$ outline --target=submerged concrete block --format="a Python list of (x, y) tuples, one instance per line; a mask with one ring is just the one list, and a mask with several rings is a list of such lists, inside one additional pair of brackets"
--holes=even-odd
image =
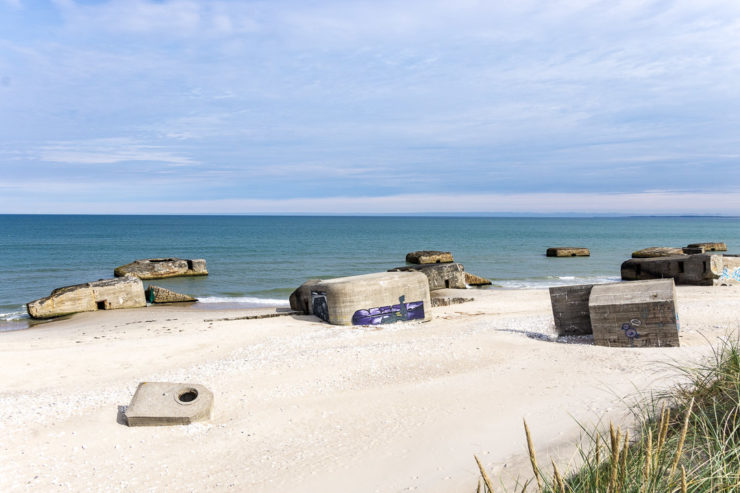
[(590, 252), (588, 248), (578, 247), (552, 247), (547, 249), (546, 254), (547, 257), (563, 257), (586, 256), (590, 256)]
[(454, 262), (451, 252), (435, 251), (414, 251), (416, 252), (411, 252), (406, 255), (406, 263), (421, 264), (448, 263)]
[(415, 271), (421, 272), (427, 276), (430, 290), (433, 291), (446, 288), (463, 289), (467, 288), (465, 277), (464, 267), (458, 263), (442, 263), (438, 264), (425, 264), (397, 267), (389, 270), (388, 272)]
[(206, 262), (204, 259), (155, 258), (154, 258), (152, 259), (143, 259), (121, 266), (115, 268), (114, 273), (115, 277), (122, 277), (128, 275), (133, 275), (143, 280), (156, 279), (184, 276), (200, 276), (207, 275)]
[(142, 281), (134, 277), (126, 277), (117, 279), (107, 279), (94, 282), (64, 287), (56, 289), (47, 297), (36, 300), (27, 304), (27, 311), (32, 318), (41, 319), (57, 317), (74, 313), (101, 310), (144, 307), (146, 303)]
[(604, 346), (627, 347), (679, 347), (678, 327), (678, 316), (675, 303), (675, 286), (672, 279), (657, 280), (599, 285), (593, 285), (589, 298), (589, 311), (595, 344)]
[(682, 248), (668, 247), (651, 247), (639, 250), (632, 253), (632, 258), (650, 258), (671, 256), (680, 255), (686, 253)]
[(472, 274), (468, 272), (465, 272), (465, 283), (469, 286), (482, 286), (491, 285), (492, 283), (491, 281), (482, 277)]
[(723, 242), (705, 242), (701, 243), (693, 243), (686, 246), (690, 249), (697, 248), (704, 250), (702, 253), (710, 251), (727, 251), (727, 245)]
[(125, 413), (126, 418), (129, 426), (186, 425), (191, 423), (210, 419), (213, 406), (213, 394), (204, 386), (197, 384), (161, 382), (141, 382), (138, 387)]
[(197, 299), (191, 296), (185, 294), (181, 294), (158, 286), (150, 285), (146, 291), (146, 298), (149, 303), (168, 303), (191, 302), (197, 301)]
[(621, 267), (621, 279), (630, 281), (669, 278), (674, 279), (676, 284), (693, 285), (713, 285), (715, 280), (721, 276), (723, 269), (723, 262), (722, 255), (678, 255), (673, 256), (654, 258), (635, 258), (625, 261)]
[(429, 282), (426, 276), (420, 272), (384, 272), (318, 281), (311, 288), (311, 313), (329, 323), (337, 325), (374, 325), (411, 320), (422, 320), (426, 321), (431, 319)]
[(593, 285), (579, 285), (550, 287), (549, 290), (556, 331), (558, 336), (581, 335), (587, 335), (592, 333), (589, 305), (589, 298)]

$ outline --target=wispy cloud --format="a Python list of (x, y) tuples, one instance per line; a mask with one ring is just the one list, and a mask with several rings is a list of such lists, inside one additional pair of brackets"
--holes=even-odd
[(194, 160), (163, 149), (159, 146), (141, 144), (128, 139), (96, 139), (89, 141), (55, 142), (43, 146), (38, 155), (39, 160), (48, 162), (70, 164), (110, 164), (141, 161), (170, 166), (191, 166), (198, 163)]

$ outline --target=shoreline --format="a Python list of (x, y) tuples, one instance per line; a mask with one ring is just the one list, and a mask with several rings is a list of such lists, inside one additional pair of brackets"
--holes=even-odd
[[(670, 385), (676, 377), (669, 364), (693, 362), (709, 353), (709, 343), (739, 328), (740, 287), (678, 287), (677, 300), (681, 323), (681, 348), (606, 348), (583, 343), (554, 344), (548, 290), (445, 290), (451, 296), (475, 297), (474, 302), (434, 308), (432, 322), (409, 322), (377, 327), (333, 327), (311, 316), (290, 314), (272, 318), (242, 319), (254, 311), (241, 309), (203, 310), (166, 305), (137, 309), (82, 313), (26, 330), (0, 333), (0, 377), (5, 384), (0, 394), (4, 415), (0, 422), (0, 489), (83, 489), (89, 486), (113, 490), (152, 488), (179, 491), (228, 488), (255, 491), (309, 490), (334, 491), (474, 491), (478, 476), (474, 453), (492, 475), (510, 483), (518, 474), (528, 478), (529, 468), (521, 419), (527, 418), (540, 462), (546, 463), (550, 453), (559, 465), (570, 462), (581, 424), (625, 422), (625, 408), (619, 399)], [(120, 408), (127, 405), (140, 381), (192, 382), (206, 385), (215, 395), (213, 420), (188, 426), (130, 428), (118, 423)]]

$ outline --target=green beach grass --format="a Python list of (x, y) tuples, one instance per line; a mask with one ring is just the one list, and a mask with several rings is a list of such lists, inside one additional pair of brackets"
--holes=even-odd
[[(740, 492), (740, 341), (727, 338), (714, 348), (712, 359), (698, 366), (677, 368), (687, 377), (683, 383), (666, 392), (653, 396), (631, 408), (637, 424), (631, 432), (611, 425), (608, 435), (588, 432), (578, 450), (582, 464), (577, 470), (561, 472), (553, 462), (546, 465), (538, 463), (526, 421), (524, 427), (534, 478), (516, 487), (516, 491), (613, 493), (620, 492), (651, 493), (676, 492)], [(477, 492), (504, 491), (503, 487), (495, 488), (494, 483), (476, 456), (481, 475)]]

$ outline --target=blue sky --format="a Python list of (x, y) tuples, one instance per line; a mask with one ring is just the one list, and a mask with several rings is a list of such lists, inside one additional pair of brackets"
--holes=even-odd
[(0, 213), (264, 213), (559, 212), (653, 214), (740, 214), (740, 1), (672, 1), (353, 1), (52, 1), (0, 0)]

